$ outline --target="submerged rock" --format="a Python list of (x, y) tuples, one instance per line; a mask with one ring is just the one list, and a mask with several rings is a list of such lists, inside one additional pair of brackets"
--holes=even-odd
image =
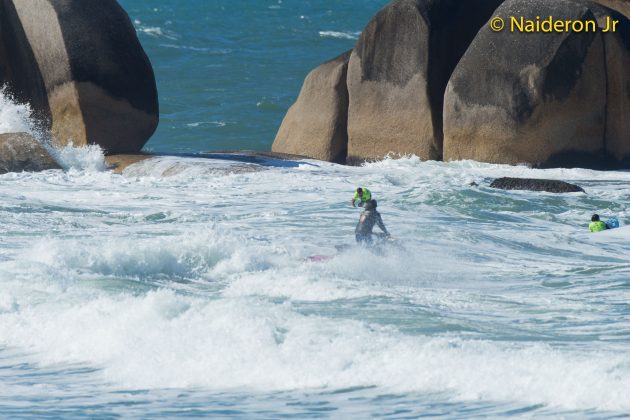
[(0, 0), (0, 84), (7, 84), (10, 91), (19, 101), (30, 103), (38, 119), (51, 130), (54, 141), (60, 145), (72, 144), (77, 145), (98, 144), (107, 152), (135, 152), (140, 150), (155, 130), (158, 122), (158, 105), (156, 83), (151, 65), (139, 42), (136, 32), (127, 14), (115, 0)]
[(25, 133), (9, 133), (7, 134), (0, 134), (0, 174), (12, 172), (35, 172), (53, 169), (62, 169), (59, 165), (45, 148), (29, 134)]
[(518, 190), (541, 191), (553, 193), (585, 192), (582, 188), (576, 185), (556, 180), (534, 179), (504, 177), (493, 181), (489, 187), (494, 188), (508, 190)]
[(128, 174), (142, 176), (172, 176), (196, 168), (207, 174), (240, 174), (265, 171), (271, 167), (296, 167), (302, 164), (310, 164), (302, 161), (307, 157), (271, 152), (229, 150), (231, 151), (216, 151), (199, 154), (151, 154), (147, 153), (125, 154), (118, 154), (105, 156), (105, 163), (108, 169), (117, 174)]

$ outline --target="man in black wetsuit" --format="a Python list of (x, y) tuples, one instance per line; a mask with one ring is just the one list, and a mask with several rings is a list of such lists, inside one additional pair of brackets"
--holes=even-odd
[(359, 243), (372, 244), (372, 231), (376, 223), (388, 238), (390, 236), (382, 220), (380, 213), (376, 210), (377, 206), (376, 200), (370, 200), (365, 202), (364, 208), (365, 210), (361, 213), (359, 222), (355, 229), (355, 233), (356, 241)]

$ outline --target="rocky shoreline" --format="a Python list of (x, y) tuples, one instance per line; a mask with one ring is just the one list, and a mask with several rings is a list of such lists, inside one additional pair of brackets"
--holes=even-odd
[[(193, 155), (182, 154), (178, 155), (168, 154), (141, 153), (108, 155), (104, 157), (105, 166), (115, 174), (122, 175), (128, 169), (140, 163), (163, 158), (181, 158), (181, 163), (185, 163), (187, 158), (228, 161), (232, 164), (217, 170), (218, 172), (233, 173), (245, 173), (262, 171), (271, 166), (282, 166), (288, 163), (295, 163), (308, 158), (301, 156), (270, 152), (228, 150), (226, 151), (213, 151)], [(48, 150), (42, 146), (39, 142), (27, 133), (0, 134), (0, 174), (12, 172), (36, 172), (55, 169), (61, 170), (62, 168)], [(514, 178), (500, 178), (493, 181), (488, 185), (492, 188), (508, 190), (518, 190), (541, 191), (555, 193), (585, 192), (581, 187), (561, 181), (555, 180)], [(169, 176), (168, 170), (163, 176)], [(470, 187), (479, 185), (473, 183)]]

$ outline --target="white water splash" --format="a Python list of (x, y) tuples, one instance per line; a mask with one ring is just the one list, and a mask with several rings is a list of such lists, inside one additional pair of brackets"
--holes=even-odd
[(35, 121), (32, 117), (32, 108), (27, 104), (23, 104), (19, 103), (7, 93), (5, 88), (0, 89), (0, 134), (5, 133), (10, 133), (25, 132), (30, 134), (45, 147), (57, 162), (66, 170), (90, 171), (95, 172), (106, 170), (103, 151), (98, 145), (91, 145), (80, 147), (75, 147), (71, 144), (62, 148), (56, 148), (51, 145), (49, 134), (40, 129)]
[(56, 161), (66, 170), (72, 170), (94, 172), (101, 172), (107, 170), (107, 168), (103, 151), (101, 147), (97, 145), (88, 145), (79, 147), (75, 147), (71, 144), (65, 147), (51, 150), (51, 152)]
[(31, 107), (27, 104), (20, 104), (6, 92), (6, 88), (2, 87), (0, 90), (0, 134), (7, 133), (11, 133), (24, 132), (33, 134), (35, 130), (35, 125), (31, 117), (32, 113)]

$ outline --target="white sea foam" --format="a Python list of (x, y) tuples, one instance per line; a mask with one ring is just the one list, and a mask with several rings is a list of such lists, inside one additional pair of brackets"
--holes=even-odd
[(192, 178), (197, 178), (201, 176), (205, 176), (243, 172), (252, 172), (263, 170), (259, 165), (219, 159), (193, 158), (184, 159), (166, 156), (164, 157), (157, 157), (137, 163), (126, 168), (123, 174), (128, 177), (153, 177), (157, 178), (170, 177), (178, 177), (178, 181), (185, 177)]
[(195, 128), (202, 126), (222, 127), (226, 126), (226, 123), (222, 121), (203, 121), (199, 122), (196, 122), (187, 124), (188, 127)]
[(11, 96), (7, 94), (5, 86), (0, 89), (0, 133), (11, 133), (24, 132), (31, 133), (34, 131), (35, 127), (31, 118), (32, 110), (28, 104), (21, 104), (14, 100)]
[(91, 145), (75, 147), (71, 143), (70, 145), (62, 148), (52, 150), (53, 156), (62, 167), (67, 170), (91, 171), (96, 172), (103, 171), (107, 169), (104, 158), (104, 154), (102, 148), (97, 145)]
[(347, 39), (356, 40), (360, 36), (361, 32), (349, 32), (329, 31), (320, 31), (319, 33), (320, 37), (325, 38), (330, 38)]
[[(269, 161), (260, 172), (232, 171), (244, 162), (169, 157), (151, 159), (131, 167), (123, 176), (88, 169), (92, 164), (76, 163), (70, 172), (4, 175), (0, 184), (2, 247), (0, 262), (0, 348), (13, 348), (41, 369), (76, 363), (98, 369), (93, 380), (120, 389), (202, 388), (221, 392), (232, 390), (328, 390), (375, 386), (374, 393), (445, 394), (452, 401), (504, 401), (574, 410), (630, 411), (630, 360), (623, 350), (627, 319), (620, 308), (629, 295), (624, 283), (630, 268), (621, 256), (629, 249), (621, 229), (610, 241), (588, 234), (585, 226), (594, 206), (605, 205), (617, 213), (630, 196), (625, 174), (578, 170), (540, 170), (465, 162), (450, 163), (422, 162), (413, 157), (348, 167), (312, 161)], [(350, 244), (358, 212), (347, 204), (356, 185), (370, 186), (388, 228), (402, 245), (378, 254), (356, 248), (339, 254), (333, 245)], [(491, 190), (488, 179), (505, 175), (563, 179), (586, 184), (589, 194), (556, 195)], [(309, 255), (335, 255), (334, 259), (318, 263), (306, 260)], [(78, 162), (92, 162), (85, 154)], [(470, 179), (481, 186), (468, 187)]]
[(165, 30), (160, 27), (154, 26), (146, 26), (142, 25), (142, 22), (136, 20), (135, 23), (137, 27), (137, 31), (148, 35), (152, 37), (158, 38), (162, 38), (172, 40), (177, 40), (180, 38), (178, 34), (174, 32), (169, 30)]
[(161, 47), (169, 48), (174, 49), (188, 50), (190, 51), (207, 53), (213, 55), (224, 55), (232, 53), (233, 51), (232, 49), (211, 47), (203, 47), (186, 45), (178, 44), (160, 44)]
[(61, 299), (50, 297), (46, 303), (2, 315), (0, 330), (4, 345), (16, 346), (38, 354), (40, 363), (82, 362), (102, 367), (104, 378), (125, 388), (172, 388), (202, 387), (220, 390), (238, 389), (279, 390), (376, 386), (392, 392), (446, 392), (461, 400), (519, 401), (569, 409), (629, 410), (630, 406), (628, 395), (630, 360), (624, 352), (569, 351), (540, 344), (506, 344), (446, 337), (404, 336), (394, 330), (354, 321), (300, 315), (288, 305), (277, 305), (256, 299), (226, 298), (209, 301), (181, 296), (162, 290), (136, 297), (125, 294), (116, 296), (96, 295), (88, 297), (66, 289)]
[(63, 148), (56, 148), (51, 145), (49, 134), (41, 129), (33, 118), (31, 107), (27, 104), (20, 104), (16, 100), (6, 93), (4, 88), (0, 90), (0, 133), (21, 132), (26, 132), (30, 134), (45, 147), (46, 147), (56, 161), (66, 170), (101, 171), (105, 170), (104, 155), (100, 147), (95, 145), (79, 147), (72, 147), (72, 144)]

